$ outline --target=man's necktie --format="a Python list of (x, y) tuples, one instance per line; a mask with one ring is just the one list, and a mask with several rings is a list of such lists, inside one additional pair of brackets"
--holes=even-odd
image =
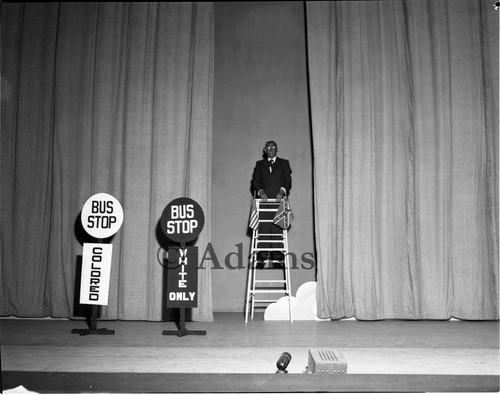
[(267, 161), (269, 162), (269, 165), (270, 173), (272, 173), (272, 169), (274, 165), (274, 161), (272, 160)]

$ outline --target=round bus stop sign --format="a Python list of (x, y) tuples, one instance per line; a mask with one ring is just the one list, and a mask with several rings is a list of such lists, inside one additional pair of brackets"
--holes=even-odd
[(82, 225), (87, 233), (93, 237), (103, 239), (113, 236), (120, 228), (123, 222), (124, 213), (121, 205), (115, 197), (106, 193), (99, 193), (92, 196), (87, 200), (82, 209), (81, 216)]
[(195, 201), (186, 197), (180, 197), (170, 202), (165, 208), (162, 214), (161, 221), (161, 228), (168, 238), (174, 241), (182, 243), (188, 242), (196, 239), (202, 230), (204, 225), (204, 214), (200, 205)]

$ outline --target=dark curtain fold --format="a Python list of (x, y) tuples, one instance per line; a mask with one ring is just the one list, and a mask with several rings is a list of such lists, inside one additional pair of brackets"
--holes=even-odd
[(397, 319), (498, 319), (498, 69), (498, 20), (489, 1), (407, 1), (358, 1), (306, 2), (307, 36), (314, 164), (316, 243), (318, 255), (318, 314), (320, 318)]
[[(1, 206), (2, 220), (1, 229), (0, 314), (27, 317), (72, 317), (78, 307), (77, 270), (85, 236), (80, 224), (79, 213), (86, 200), (95, 193), (104, 192), (114, 195), (124, 207), (124, 224), (113, 240), (113, 258), (108, 305), (102, 311), (102, 318), (153, 320), (169, 319), (173, 314), (165, 309), (164, 270), (160, 263), (166, 240), (158, 225), (163, 209), (175, 197), (188, 196), (197, 201), (205, 211), (207, 222), (196, 244), (203, 250), (210, 239), (210, 201), (213, 65), (213, 11), (210, 3), (13, 3), (2, 5), (2, 64)], [(199, 307), (193, 311), (193, 319), (213, 320), (210, 268), (201, 268), (199, 272)]]

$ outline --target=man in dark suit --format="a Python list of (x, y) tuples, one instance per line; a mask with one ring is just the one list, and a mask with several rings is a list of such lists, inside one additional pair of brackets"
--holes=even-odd
[[(252, 186), (258, 197), (264, 202), (268, 199), (277, 199), (279, 202), (284, 196), (288, 195), (292, 185), (291, 175), (292, 171), (288, 160), (277, 157), (278, 148), (276, 142), (269, 141), (265, 143), (264, 151), (266, 158), (257, 162), (254, 169), (252, 180)], [(259, 225), (259, 232), (281, 234), (282, 229), (271, 223), (263, 223)], [(270, 257), (274, 260), (282, 260), (284, 256), (280, 253), (276, 253)], [(269, 258), (269, 254), (259, 254), (258, 259), (262, 261)]]
[(252, 185), (258, 196), (264, 201), (270, 198), (281, 200), (284, 196), (288, 194), (292, 185), (291, 175), (292, 171), (288, 160), (277, 157), (278, 148), (276, 142), (269, 141), (265, 143), (264, 151), (266, 158), (257, 162), (253, 172)]

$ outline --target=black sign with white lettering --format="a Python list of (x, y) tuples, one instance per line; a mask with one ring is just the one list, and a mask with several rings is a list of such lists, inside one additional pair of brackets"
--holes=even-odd
[(198, 251), (198, 247), (170, 247), (167, 252), (167, 305), (168, 308), (190, 307), (197, 307), (198, 295), (198, 282), (197, 273)]
[(167, 236), (171, 240), (182, 243), (188, 242), (197, 238), (203, 228), (204, 224), (204, 214), (200, 205), (195, 201), (186, 197), (181, 197), (174, 200), (167, 205), (162, 213), (161, 222), (161, 226), (163, 231)]

